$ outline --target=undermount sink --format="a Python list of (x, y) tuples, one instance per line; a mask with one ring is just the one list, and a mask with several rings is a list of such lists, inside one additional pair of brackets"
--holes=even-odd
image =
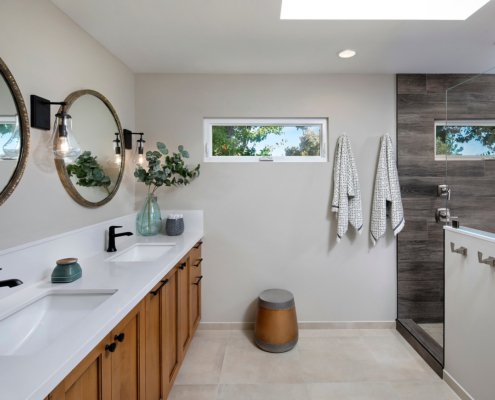
[(72, 324), (76, 323), (112, 296), (117, 290), (100, 290), (96, 291), (52, 291), (23, 305), (22, 307), (0, 319), (0, 356), (28, 355), (33, 354), (53, 343), (62, 332)]
[(135, 244), (116, 255), (109, 258), (107, 261), (114, 262), (141, 262), (152, 261), (157, 259), (161, 257), (172, 249), (175, 245), (175, 243), (138, 243), (140, 244)]

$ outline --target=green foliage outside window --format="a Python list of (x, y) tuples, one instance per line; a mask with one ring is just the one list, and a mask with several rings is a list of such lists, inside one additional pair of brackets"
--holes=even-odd
[(300, 142), (298, 147), (293, 146), (285, 148), (285, 156), (320, 156), (320, 135), (309, 129), (306, 129), (303, 133), (300, 138)]
[(478, 143), (483, 147), (484, 151), (480, 156), (495, 155), (495, 126), (490, 126), (461, 125), (457, 126), (436, 126), (436, 155), (463, 155), (464, 148), (462, 145), (473, 141)]
[[(272, 156), (275, 149), (280, 148), (286, 145), (287, 141), (284, 137), (284, 126), (234, 126), (212, 125), (212, 142), (213, 146), (212, 153), (213, 156)], [(298, 146), (289, 146), (284, 148), (285, 156), (320, 156), (320, 134), (315, 132), (308, 126), (297, 126), (296, 129), (303, 132), (299, 138), (300, 142)], [(278, 141), (271, 140), (270, 144), (264, 144), (262, 143), (270, 137), (276, 136)]]
[(267, 145), (260, 150), (256, 151), (256, 144), (263, 142), (269, 135), (280, 135), (282, 131), (282, 126), (213, 126), (213, 149), (212, 154), (215, 156), (267, 156), (271, 155), (271, 148)]

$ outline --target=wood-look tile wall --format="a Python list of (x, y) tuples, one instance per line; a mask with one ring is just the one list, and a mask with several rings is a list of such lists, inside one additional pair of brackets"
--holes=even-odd
[[(445, 182), (446, 162), (434, 160), (434, 121), (446, 119), (446, 89), (466, 80), (471, 75), (403, 74), (397, 76), (397, 156), (406, 224), (398, 239), (398, 318), (413, 319), (417, 322), (443, 322), (444, 279), (443, 264), (443, 225), (435, 223), (434, 212), (436, 208), (445, 206), (445, 199), (437, 197), (437, 185)], [(447, 165), (447, 182), (452, 186), (452, 194), (449, 206), (454, 216), (459, 216), (461, 225), (495, 232), (495, 161), (458, 161), (448, 160)], [(448, 92), (448, 119), (495, 119), (495, 75), (485, 75)]]

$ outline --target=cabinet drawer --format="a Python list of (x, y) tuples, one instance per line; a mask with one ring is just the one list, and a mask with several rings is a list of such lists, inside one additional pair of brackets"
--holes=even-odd
[(191, 264), (193, 267), (197, 267), (201, 263), (202, 249), (202, 241), (198, 241), (194, 247), (190, 250), (190, 258)]

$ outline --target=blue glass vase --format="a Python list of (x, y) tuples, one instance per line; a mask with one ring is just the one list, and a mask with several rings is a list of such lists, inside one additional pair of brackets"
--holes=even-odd
[(151, 236), (156, 235), (160, 232), (162, 223), (161, 214), (159, 206), (157, 202), (157, 197), (153, 194), (148, 194), (142, 209), (137, 215), (136, 228), (139, 234), (143, 236)]

